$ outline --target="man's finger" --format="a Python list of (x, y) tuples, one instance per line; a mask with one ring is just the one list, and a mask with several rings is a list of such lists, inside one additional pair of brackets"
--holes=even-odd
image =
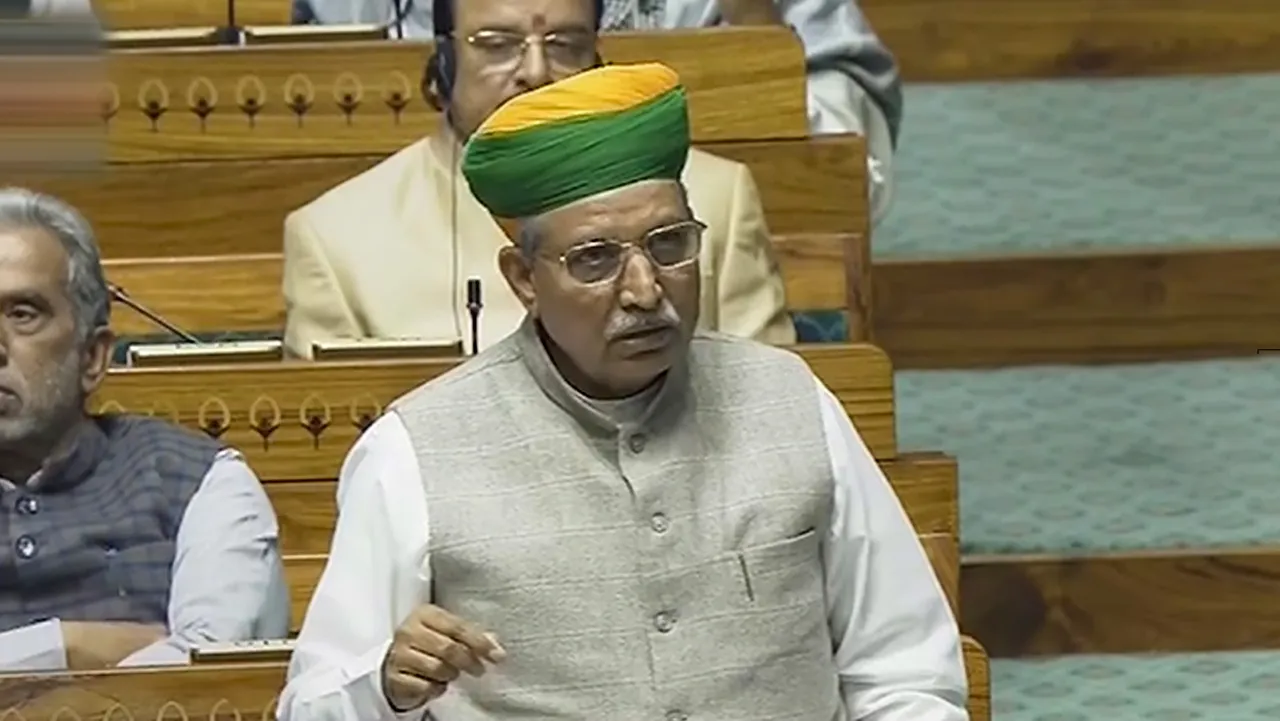
[(430, 629), (423, 629), (423, 637), (416, 639), (412, 642), (413, 648), (417, 650), (440, 659), (473, 676), (480, 676), (484, 674), (484, 668), (480, 654), (448, 636)]
[(488, 633), (471, 623), (435, 606), (429, 606), (423, 617), (424, 625), (463, 644), (480, 656), (496, 663), (506, 659), (506, 653), (494, 635)]
[(433, 655), (414, 648), (403, 647), (396, 650), (396, 655), (392, 662), (392, 670), (408, 677), (416, 677), (423, 680), (443, 684), (447, 684), (455, 680), (460, 673), (459, 669), (446, 661)]

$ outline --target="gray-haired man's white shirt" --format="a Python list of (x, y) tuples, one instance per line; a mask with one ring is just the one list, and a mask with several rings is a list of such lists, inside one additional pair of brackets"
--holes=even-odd
[[(290, 601), (278, 545), (278, 525), (274, 510), (259, 480), (237, 451), (226, 449), (217, 455), (185, 509), (176, 536), (168, 612), (168, 637), (127, 657), (120, 666), (176, 665), (188, 663), (190, 647), (201, 643), (285, 638), (289, 630)], [(0, 633), (0, 672), (65, 670), (68, 665), (60, 621), (53, 619)], [(0, 478), (0, 490), (10, 491), (18, 486)]]

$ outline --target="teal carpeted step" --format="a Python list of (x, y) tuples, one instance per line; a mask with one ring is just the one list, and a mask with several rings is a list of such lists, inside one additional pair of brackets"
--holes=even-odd
[(901, 448), (945, 450), (959, 459), (962, 545), (965, 553), (1066, 552), (1280, 543), (1280, 418), (1280, 357), (1238, 360), (1090, 367), (1035, 367), (982, 371), (899, 371), (896, 388)]
[(1275, 721), (1280, 718), (1280, 652), (1235, 652), (1219, 653), (1099, 656), (1084, 655), (1037, 660), (994, 659), (991, 663), (994, 720), (1001, 721)]
[(1142, 244), (1269, 243), (1280, 241), (1280, 203), (1275, 202), (1280, 169), (1280, 74), (1223, 77), (913, 85), (906, 87), (906, 113), (896, 161), (895, 208), (874, 234), (873, 249), (876, 259), (946, 254), (994, 254)]

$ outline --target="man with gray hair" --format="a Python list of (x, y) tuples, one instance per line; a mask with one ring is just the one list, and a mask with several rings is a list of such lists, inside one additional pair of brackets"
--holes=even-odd
[(192, 644), (284, 637), (288, 630), (288, 598), (277, 542), (277, 522), (265, 491), (239, 454), (213, 440), (156, 419), (122, 414), (88, 415), (84, 404), (106, 377), (114, 339), (109, 327), (110, 299), (96, 242), (89, 224), (73, 208), (52, 197), (14, 188), (0, 190), (0, 670), (98, 669), (111, 666), (183, 663)]

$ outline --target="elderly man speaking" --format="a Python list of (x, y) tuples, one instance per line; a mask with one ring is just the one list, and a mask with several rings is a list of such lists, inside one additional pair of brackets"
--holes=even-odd
[(965, 719), (966, 686), (956, 623), (904, 512), (836, 399), (796, 355), (751, 341), (696, 333), (701, 225), (689, 210), (679, 179), (689, 143), (686, 97), (674, 72), (662, 65), (604, 66), (518, 96), (499, 108), (469, 141), (462, 166), (473, 191), (518, 242), (500, 252), (502, 273), (529, 313), (519, 330), (449, 373), (403, 396), (361, 438), (346, 461), (339, 486), (340, 514), (329, 560), (298, 640), (279, 714), (288, 721), (403, 719), (453, 721), (524, 719), (765, 721), (959, 721)]

